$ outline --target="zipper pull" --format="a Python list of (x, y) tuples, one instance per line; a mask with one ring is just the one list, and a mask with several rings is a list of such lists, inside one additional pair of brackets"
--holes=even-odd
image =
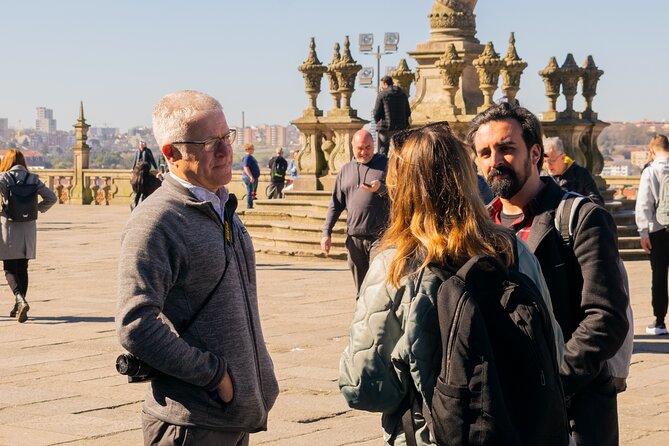
[(540, 382), (542, 387), (544, 387), (546, 386), (546, 382), (545, 375), (543, 371), (544, 370), (540, 370), (539, 375), (540, 373)]

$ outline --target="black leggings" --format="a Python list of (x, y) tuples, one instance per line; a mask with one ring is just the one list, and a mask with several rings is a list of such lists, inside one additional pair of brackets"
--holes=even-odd
[(14, 295), (20, 294), (26, 296), (28, 285), (28, 259), (12, 259), (3, 261), (3, 266), (7, 282)]

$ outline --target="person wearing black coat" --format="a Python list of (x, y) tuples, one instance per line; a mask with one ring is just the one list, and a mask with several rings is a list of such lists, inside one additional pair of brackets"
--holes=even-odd
[(409, 120), (411, 112), (407, 94), (398, 87), (394, 85), (391, 76), (386, 76), (381, 79), (382, 91), (378, 94), (373, 114), (378, 134), (378, 152), (388, 156), (389, 147), (391, 138), (397, 131), (405, 129), (409, 127)]

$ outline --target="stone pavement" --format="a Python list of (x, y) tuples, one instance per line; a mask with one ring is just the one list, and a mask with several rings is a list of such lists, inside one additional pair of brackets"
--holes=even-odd
[[(145, 384), (128, 384), (113, 369), (114, 358), (121, 350), (116, 341), (113, 319), (116, 288), (116, 269), (120, 231), (129, 213), (125, 207), (91, 207), (59, 205), (39, 218), (38, 258), (30, 264), (31, 283), (28, 297), (32, 306), (29, 321), (21, 325), (7, 317), (12, 302), (3, 279), (0, 291), (0, 445), (141, 445), (140, 410)], [(281, 393), (270, 417), (269, 431), (251, 436), (252, 445), (380, 445), (379, 415), (349, 410), (339, 394), (337, 384), (337, 367), (340, 353), (344, 346), (354, 303), (354, 287), (345, 263), (332, 261), (302, 262), (280, 257), (259, 257), (258, 274), (261, 311), (265, 334), (280, 379)], [(643, 327), (651, 321), (648, 261), (626, 263), (631, 279), (637, 332), (629, 390), (620, 396), (621, 445), (650, 445), (669, 444), (669, 354), (669, 337), (654, 337), (643, 334)]]

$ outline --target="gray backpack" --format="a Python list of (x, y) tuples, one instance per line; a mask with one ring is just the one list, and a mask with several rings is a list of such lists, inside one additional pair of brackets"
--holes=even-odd
[(656, 210), (656, 219), (660, 224), (665, 226), (669, 226), (669, 171), (666, 170), (660, 174), (660, 183), (657, 207)]

